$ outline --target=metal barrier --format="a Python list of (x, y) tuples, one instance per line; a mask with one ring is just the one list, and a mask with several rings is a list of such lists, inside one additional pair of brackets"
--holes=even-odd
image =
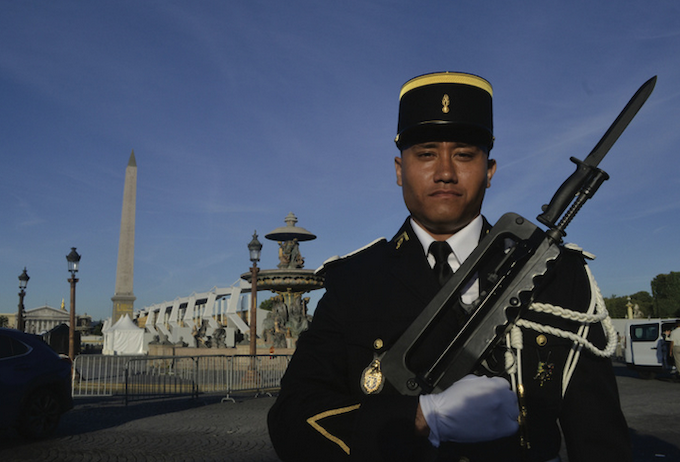
[(280, 389), (280, 381), (284, 374), (290, 360), (291, 356), (283, 355), (259, 356), (237, 355), (229, 357), (230, 361), (228, 370), (229, 374), (227, 382), (226, 396), (229, 400), (229, 394), (237, 392), (249, 392), (262, 393), (274, 391)]
[(73, 365), (72, 388), (72, 395), (75, 397), (108, 396), (123, 394), (125, 390), (125, 369), (128, 361), (140, 356), (79, 355), (75, 357)]
[(147, 399), (152, 397), (157, 398), (186, 395), (198, 396), (197, 372), (198, 358), (194, 357), (153, 357), (149, 358), (136, 358), (128, 360), (125, 370), (125, 402), (135, 399)]
[(280, 382), (290, 360), (289, 355), (267, 355), (255, 356), (243, 355), (225, 356), (165, 356), (161, 357), (133, 356), (80, 355), (75, 358), (72, 390), (75, 397), (124, 395), (126, 403), (130, 400), (185, 395), (197, 396), (201, 393), (225, 393), (225, 399), (231, 399), (230, 394), (240, 392), (264, 393), (279, 390)]

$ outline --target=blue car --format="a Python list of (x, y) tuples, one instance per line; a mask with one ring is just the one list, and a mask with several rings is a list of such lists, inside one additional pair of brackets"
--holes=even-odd
[(21, 435), (33, 439), (46, 438), (55, 432), (62, 414), (73, 407), (71, 392), (71, 362), (69, 358), (58, 354), (38, 336), (12, 329), (0, 328), (0, 428), (15, 427)]

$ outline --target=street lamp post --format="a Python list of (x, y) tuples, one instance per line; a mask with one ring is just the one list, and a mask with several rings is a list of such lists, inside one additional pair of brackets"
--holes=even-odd
[(19, 300), (17, 316), (16, 325), (17, 330), (24, 332), (25, 327), (25, 321), (24, 323), (25, 312), (24, 303), (25, 291), (28, 282), (30, 278), (27, 273), (26, 268), (24, 268), (23, 272), (18, 278), (20, 282), (19, 286), (20, 290), (19, 294)]
[(75, 357), (75, 329), (76, 325), (75, 306), (76, 284), (78, 280), (75, 276), (79, 269), (79, 264), (81, 257), (76, 251), (76, 247), (72, 247), (70, 252), (66, 257), (68, 264), (68, 271), (72, 274), (68, 281), (70, 284), (70, 315), (69, 338), (69, 356), (72, 362)]
[(256, 266), (261, 254), (262, 244), (258, 241), (256, 231), (255, 231), (252, 239), (248, 246), (251, 261), (254, 265), (250, 268), (252, 273), (251, 284), (251, 296), (250, 323), (250, 355), (254, 357), (256, 354), (256, 346), (257, 336), (256, 332), (257, 324), (256, 316), (257, 306), (257, 277), (259, 268)]

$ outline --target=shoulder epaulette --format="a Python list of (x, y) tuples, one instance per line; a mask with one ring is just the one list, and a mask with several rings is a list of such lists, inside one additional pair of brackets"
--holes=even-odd
[(315, 270), (315, 274), (318, 274), (324, 271), (328, 265), (341, 261), (345, 260), (358, 254), (382, 242), (386, 242), (386, 238), (382, 237), (360, 248), (345, 255), (341, 256), (336, 255), (327, 259), (323, 263), (319, 268)]
[(583, 257), (589, 260), (595, 260), (596, 256), (592, 253), (586, 251), (582, 248), (576, 244), (572, 243), (567, 243), (563, 245), (565, 249), (580, 253), (584, 256)]

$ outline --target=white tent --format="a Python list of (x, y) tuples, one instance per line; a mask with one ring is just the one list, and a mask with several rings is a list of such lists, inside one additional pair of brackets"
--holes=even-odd
[(111, 324), (111, 318), (107, 318), (104, 323), (102, 330), (102, 335), (104, 336), (103, 347), (103, 355), (113, 355), (113, 334), (109, 335), (113, 326)]
[(114, 325), (104, 332), (104, 354), (119, 355), (140, 355), (145, 354), (144, 329), (137, 327), (127, 314), (118, 320)]

